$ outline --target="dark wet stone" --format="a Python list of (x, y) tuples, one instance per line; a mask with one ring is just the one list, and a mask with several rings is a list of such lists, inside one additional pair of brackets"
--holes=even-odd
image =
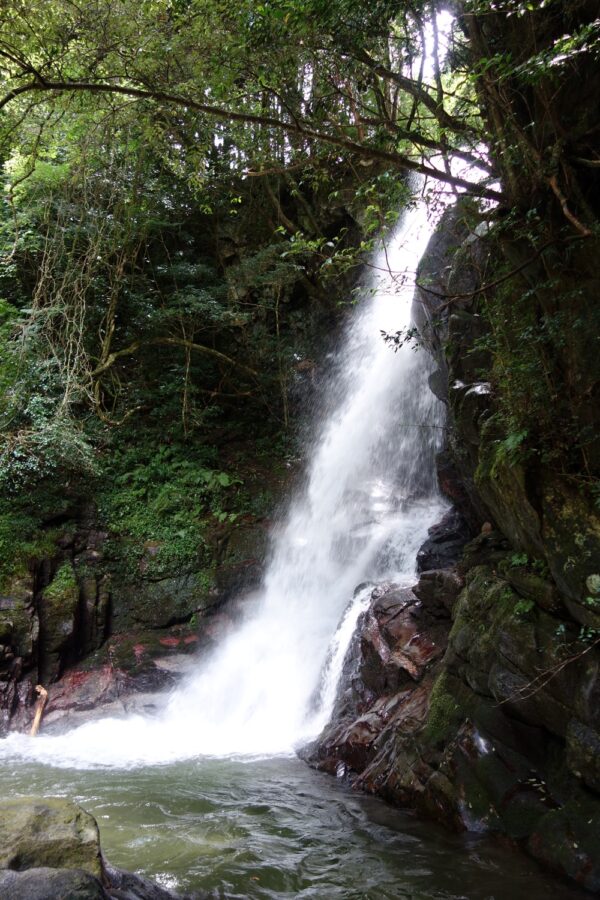
[(446, 513), (440, 522), (429, 529), (427, 539), (417, 553), (417, 572), (423, 572), (428, 570), (446, 568), (456, 563), (459, 559), (465, 545), (471, 537), (469, 526), (459, 511), (453, 508)]
[(108, 900), (111, 895), (106, 892), (97, 878), (85, 871), (74, 869), (56, 869), (44, 867), (36, 867), (23, 872), (9, 871), (0, 872), (0, 895), (7, 900)]
[(413, 593), (430, 609), (440, 607), (443, 612), (447, 613), (451, 611), (458, 596), (464, 585), (464, 579), (455, 569), (432, 569), (422, 573), (418, 583), (413, 589)]

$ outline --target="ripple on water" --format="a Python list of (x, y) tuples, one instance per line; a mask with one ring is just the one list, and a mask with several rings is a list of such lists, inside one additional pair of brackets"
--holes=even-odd
[(531, 861), (482, 838), (455, 836), (394, 810), (374, 798), (354, 794), (329, 777), (313, 772), (295, 758), (246, 761), (204, 759), (183, 764), (134, 770), (93, 771), (59, 770), (24, 763), (0, 769), (1, 794), (72, 796), (98, 818), (105, 855), (115, 865), (139, 871), (173, 890), (204, 890), (228, 900), (426, 900), (567, 900), (585, 895), (550, 878)]

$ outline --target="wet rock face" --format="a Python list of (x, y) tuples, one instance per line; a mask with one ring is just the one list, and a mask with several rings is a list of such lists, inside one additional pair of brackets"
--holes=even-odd
[(6, 733), (12, 718), (19, 709), (26, 708), (34, 699), (33, 685), (30, 680), (23, 679), (23, 675), (36, 665), (39, 631), (39, 623), (34, 606), (34, 581), (31, 575), (15, 577), (5, 588), (4, 595), (0, 597), (0, 734)]
[(411, 589), (386, 584), (373, 589), (370, 608), (359, 618), (357, 629), (345, 661), (339, 693), (331, 721), (317, 741), (302, 753), (303, 757), (318, 768), (333, 773), (341, 771), (353, 777), (363, 772), (385, 748), (385, 735), (391, 736), (395, 730), (422, 720), (426, 709), (428, 692), (427, 677), (434, 663), (442, 657), (444, 651), (448, 612), (443, 604), (425, 605)]
[[(0, 594), (0, 736), (12, 729), (28, 728), (32, 718), (36, 683), (51, 688), (47, 724), (64, 715), (80, 717), (93, 708), (92, 695), (100, 708), (129, 697), (128, 703), (139, 704), (133, 694), (147, 694), (171, 687), (178, 674), (154, 665), (154, 661), (174, 653), (188, 654), (204, 644), (211, 646), (224, 619), (217, 611), (233, 593), (239, 594), (258, 584), (268, 538), (268, 521), (242, 521), (227, 529), (215, 544), (213, 569), (182, 572), (176, 559), (170, 572), (160, 556), (167, 548), (157, 541), (146, 541), (142, 558), (123, 568), (124, 540), (98, 528), (94, 509), (71, 510), (73, 519), (49, 544), (45, 558), (29, 560), (29, 571), (21, 572), (2, 587)], [(68, 700), (65, 691), (51, 689), (68, 672), (65, 684), (73, 687), (74, 678), (89, 685), (89, 692), (78, 687)], [(110, 689), (100, 688), (108, 665), (114, 668)], [(91, 680), (87, 670), (95, 665), (98, 669), (97, 678)]]
[[(193, 665), (192, 656), (197, 652), (207, 651), (217, 643), (231, 626), (231, 620), (223, 613), (192, 626), (178, 626), (166, 631), (157, 630), (136, 631), (111, 637), (94, 655), (68, 669), (59, 680), (48, 686), (48, 695), (41, 726), (42, 733), (61, 732), (96, 718), (108, 716), (123, 716), (133, 713), (154, 713), (163, 699), (160, 695), (174, 687)], [(21, 730), (29, 730), (33, 716), (33, 706), (17, 709), (12, 718), (12, 727)]]
[(460, 558), (465, 545), (472, 535), (469, 525), (459, 510), (453, 507), (444, 516), (441, 521), (428, 530), (428, 538), (417, 553), (417, 569), (419, 573), (434, 569), (442, 569), (454, 565)]

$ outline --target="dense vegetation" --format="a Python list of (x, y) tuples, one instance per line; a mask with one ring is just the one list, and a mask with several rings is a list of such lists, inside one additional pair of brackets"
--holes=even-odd
[(352, 770), (365, 788), (460, 828), (502, 832), (556, 871), (599, 891), (600, 691), (600, 329), (598, 261), (600, 236), (600, 21), (595, 0), (14, 0), (0, 14), (0, 730), (27, 727), (36, 683), (54, 683), (73, 662), (88, 658), (56, 687), (105, 667), (118, 698), (122, 679), (142, 691), (172, 684), (151, 654), (212, 644), (227, 616), (203, 616), (259, 579), (271, 511), (295, 464), (302, 411), (319, 399), (322, 360), (355, 297), (361, 266), (417, 190), (426, 194), (432, 211), (459, 193), (421, 263), (414, 328), (385, 336), (395, 346), (410, 340), (425, 344), (439, 365), (429, 384), (448, 403), (448, 446), (438, 461), (441, 486), (456, 505), (420, 550), (415, 606), (399, 591), (373, 606), (353, 647), (366, 656), (356, 742), (347, 720), (332, 736), (328, 771)]
[(600, 54), (600, 25), (586, 0), (506, 0), (452, 4), (453, 25), (438, 0), (363, 3), (356, 0), (267, 0), (263, 3), (210, 0), (119, 0), (30, 2), (17, 0), (0, 22), (2, 200), (0, 294), (0, 480), (6, 525), (3, 547), (29, 540), (40, 521), (51, 522), (92, 492), (111, 525), (145, 539), (159, 539), (165, 522), (181, 556), (198, 545), (208, 520), (222, 524), (244, 511), (251, 499), (238, 490), (248, 459), (221, 450), (243, 437), (270, 443), (288, 427), (294, 382), (340, 314), (337, 303), (350, 300), (356, 263), (407, 196), (406, 173), (422, 173), (444, 190), (468, 190), (481, 204), (473, 221), (492, 215), (495, 255), (481, 309), (492, 326), (483, 341), (492, 356), (501, 452), (520, 459), (542, 458), (595, 488), (598, 462), (594, 443), (597, 364), (591, 346), (599, 315), (589, 283), (600, 198), (594, 93), (581, 98)]

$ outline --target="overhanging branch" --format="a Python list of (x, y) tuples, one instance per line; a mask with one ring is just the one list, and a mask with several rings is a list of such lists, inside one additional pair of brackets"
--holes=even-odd
[(36, 79), (11, 90), (0, 100), (0, 110), (21, 95), (33, 92), (63, 93), (84, 92), (99, 94), (115, 94), (171, 104), (184, 108), (192, 109), (218, 119), (257, 125), (300, 135), (307, 140), (331, 145), (350, 152), (361, 158), (381, 161), (393, 167), (410, 171), (462, 188), (472, 194), (496, 201), (502, 201), (502, 193), (482, 185), (437, 169), (427, 163), (419, 162), (401, 154), (362, 144), (345, 137), (315, 130), (297, 121), (288, 122), (271, 116), (242, 112), (199, 102), (191, 98), (160, 90), (153, 90), (103, 82), (80, 82), (40, 80)]
[(163, 345), (180, 346), (210, 357), (218, 361), (234, 367), (252, 377), (257, 377), (258, 373), (253, 369), (238, 361), (212, 348), (185, 339), (165, 336), (144, 340), (137, 340), (120, 350), (111, 352), (91, 373), (92, 377), (96, 378), (111, 368), (119, 358), (135, 355), (139, 350), (152, 346)]

